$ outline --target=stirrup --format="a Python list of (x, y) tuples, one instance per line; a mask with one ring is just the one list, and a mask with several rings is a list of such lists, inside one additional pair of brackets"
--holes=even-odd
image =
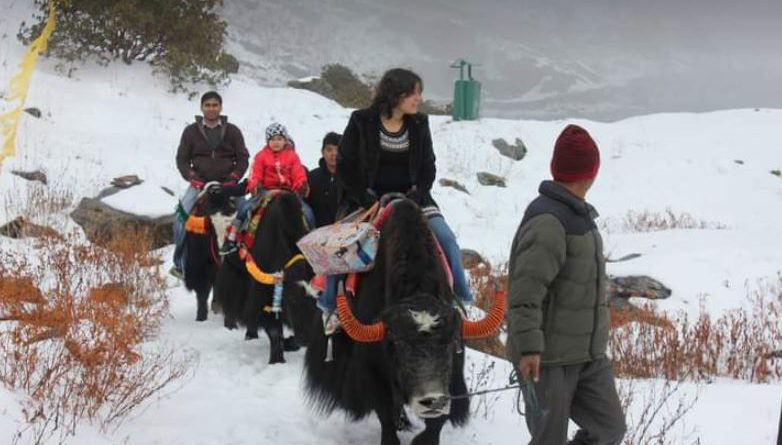
[(337, 332), (341, 325), (338, 317), (335, 310), (331, 312), (323, 312), (322, 316), (324, 332), (325, 336), (330, 336)]
[(221, 256), (225, 256), (235, 252), (238, 250), (238, 245), (234, 242), (226, 241), (221, 248), (219, 252), (220, 257)]
[(180, 280), (184, 280), (184, 275), (183, 271), (175, 266), (172, 266), (169, 270), (169, 274), (176, 278)]

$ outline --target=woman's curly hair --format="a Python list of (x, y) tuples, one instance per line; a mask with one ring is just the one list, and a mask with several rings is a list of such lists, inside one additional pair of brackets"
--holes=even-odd
[(416, 85), (420, 86), (421, 91), (423, 91), (423, 82), (420, 76), (410, 70), (401, 68), (396, 68), (386, 71), (377, 86), (373, 100), (372, 107), (378, 110), (380, 114), (390, 118), (393, 110), (403, 98), (415, 92)]

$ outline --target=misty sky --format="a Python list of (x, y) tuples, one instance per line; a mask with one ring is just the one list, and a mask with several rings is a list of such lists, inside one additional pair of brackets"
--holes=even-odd
[(230, 48), (243, 63), (243, 71), (264, 84), (284, 84), (288, 79), (317, 74), (321, 65), (338, 61), (361, 73), (376, 75), (393, 66), (411, 67), (425, 77), (425, 97), (443, 102), (450, 100), (457, 72), (447, 66), (460, 56), (480, 64), (473, 73), (483, 85), (482, 115), (535, 118), (586, 117), (605, 121), (658, 111), (698, 111), (744, 107), (782, 107), (782, 1), (665, 0), (659, 1), (622, 0), (576, 1), (552, 0), (544, 2), (502, 0), (476, 1), (452, 0), (275, 0), (258, 3), (253, 0), (226, 0), (224, 12), (229, 24)]

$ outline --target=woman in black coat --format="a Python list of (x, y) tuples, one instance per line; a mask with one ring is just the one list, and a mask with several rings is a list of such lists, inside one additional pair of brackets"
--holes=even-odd
[[(379, 83), (372, 106), (353, 112), (341, 140), (337, 157), (337, 177), (343, 188), (342, 208), (345, 212), (360, 207), (367, 208), (386, 193), (402, 193), (420, 205), (428, 219), (429, 225), (444, 250), (453, 274), (455, 294), (468, 304), (474, 299), (466, 280), (456, 239), (440, 212), (430, 192), (436, 176), (435, 158), (427, 115), (418, 112), (423, 84), (421, 78), (410, 70), (395, 68), (386, 72)], [(333, 309), (332, 292), (326, 292), (327, 296), (320, 301), (326, 310)]]

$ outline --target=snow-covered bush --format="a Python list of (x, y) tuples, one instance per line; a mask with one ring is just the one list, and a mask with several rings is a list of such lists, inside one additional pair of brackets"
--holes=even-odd
[(83, 242), (81, 237), (73, 234), (63, 237), (42, 238), (36, 250), (24, 252), (4, 252), (0, 257), (0, 362), (0, 380), (7, 388), (20, 393), (24, 424), (15, 439), (39, 443), (58, 433), (61, 442), (73, 433), (82, 420), (88, 420), (105, 430), (116, 426), (146, 400), (185, 375), (193, 361), (192, 354), (178, 352), (158, 342), (153, 342), (168, 312), (165, 282), (156, 263), (143, 249), (144, 239), (120, 239), (107, 249)]

